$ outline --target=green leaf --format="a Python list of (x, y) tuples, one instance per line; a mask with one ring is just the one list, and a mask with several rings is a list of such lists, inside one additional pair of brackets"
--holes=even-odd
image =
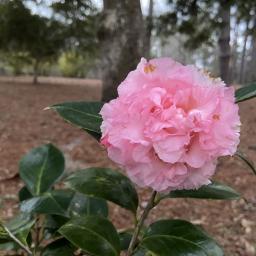
[(96, 256), (119, 256), (120, 250), (120, 243), (118, 235), (112, 223), (106, 219), (98, 216), (88, 216), (86, 217), (82, 217), (75, 219), (73, 219), (66, 224), (60, 228), (59, 232), (67, 239), (76, 246), (80, 248), (89, 254)]
[(15, 235), (22, 243), (23, 244), (27, 245), (27, 239), (30, 231), (35, 222), (35, 220), (30, 218), (32, 217), (30, 215), (21, 213), (11, 220), (5, 225), (11, 233)]
[(138, 198), (137, 193), (134, 187), (128, 178), (122, 174), (120, 172), (105, 168), (91, 168), (83, 170), (77, 171), (67, 178), (69, 185), (75, 190), (86, 195), (93, 196), (105, 199), (113, 202), (135, 213), (138, 206)]
[(224, 255), (221, 249), (215, 241), (208, 236), (203, 231), (192, 224), (186, 221), (182, 220), (160, 220), (150, 225), (147, 232), (143, 238), (141, 244), (141, 246), (147, 249), (151, 252), (159, 256), (189, 256), (193, 255), (200, 256), (222, 256)]
[(50, 107), (52, 109), (56, 110), (62, 118), (63, 118), (70, 123), (75, 125), (87, 131), (98, 139), (101, 135), (101, 132), (100, 127), (102, 122), (102, 118), (100, 114), (99, 113), (104, 103), (100, 102), (66, 102), (64, 103), (56, 104)]
[(172, 191), (166, 195), (160, 196), (160, 199), (169, 198), (191, 198), (204, 199), (225, 200), (232, 200), (237, 199), (239, 198), (239, 194), (234, 190), (232, 188), (217, 182), (212, 182), (211, 184), (202, 186), (198, 189), (190, 190), (180, 190)]
[(0, 222), (0, 240), (4, 240), (5, 243), (5, 239), (7, 239), (9, 237), (8, 234), (5, 229), (3, 224)]
[(54, 229), (54, 230), (58, 229), (65, 224), (66, 224), (67, 221), (69, 221), (69, 219), (63, 216), (59, 215), (46, 215), (45, 217), (45, 221), (44, 225), (46, 229)]
[(243, 87), (236, 90), (235, 93), (236, 103), (244, 101), (250, 99), (254, 97), (256, 97), (256, 83), (254, 83)]
[(35, 222), (35, 220), (31, 219), (30, 215), (25, 214), (22, 214), (18, 215), (14, 218), (4, 225), (0, 223), (0, 243), (7, 243), (13, 240), (13, 239), (8, 233), (8, 232), (15, 236), (17, 240), (19, 240), (21, 244), (26, 245), (27, 245), (27, 239), (31, 229)]
[(58, 215), (47, 215), (45, 216), (44, 229), (44, 233), (45, 237), (58, 237), (59, 235), (57, 231), (58, 231), (58, 229), (69, 221), (69, 218)]
[(33, 196), (27, 188), (28, 187), (24, 186), (20, 189), (18, 196), (19, 196), (19, 201), (21, 202), (28, 199), (32, 198)]
[(29, 191), (34, 195), (39, 195), (49, 190), (60, 177), (64, 171), (64, 159), (63, 155), (61, 151), (51, 144), (47, 144), (42, 146), (41, 146), (31, 150), (28, 154), (23, 157), (20, 162), (20, 168), (19, 172), (21, 177)]
[(104, 199), (87, 196), (83, 194), (79, 193), (76, 192), (73, 199), (70, 203), (68, 210), (68, 213), (71, 217), (87, 215), (96, 215), (104, 217), (108, 217), (108, 207), (107, 203)]
[(134, 256), (157, 256), (155, 255), (154, 255), (151, 253), (142, 248), (138, 248), (140, 249), (138, 251), (137, 249), (133, 255)]
[(66, 239), (62, 238), (57, 240), (56, 240), (46, 246), (42, 251), (42, 256), (68, 256), (73, 255), (73, 253), (75, 249)]
[(74, 216), (91, 215), (99, 215), (107, 217), (108, 215), (108, 207), (106, 201), (100, 199), (88, 197), (84, 195), (71, 190), (58, 190), (54, 191), (48, 192), (41, 196), (30, 199), (22, 202), (21, 207), (21, 211), (31, 213), (47, 214), (64, 216), (69, 218)]
[(132, 238), (132, 234), (128, 232), (120, 232), (119, 235), (120, 242), (120, 246), (121, 250), (127, 250), (129, 246), (130, 242)]
[(256, 175), (256, 168), (253, 162), (243, 153), (239, 151), (237, 151), (235, 155), (245, 162), (250, 169), (252, 170), (255, 175)]
[(0, 252), (3, 251), (16, 251), (20, 249), (20, 247), (14, 242), (9, 242), (1, 243), (1, 240), (0, 242)]

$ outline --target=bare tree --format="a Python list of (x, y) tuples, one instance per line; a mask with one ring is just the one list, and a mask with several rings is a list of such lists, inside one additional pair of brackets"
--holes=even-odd
[(220, 75), (222, 79), (226, 84), (230, 84), (230, 58), (231, 54), (230, 43), (230, 1), (228, 0), (222, 0), (221, 2), (220, 0), (219, 12), (220, 20), (221, 18), (220, 32), (218, 44), (219, 44), (219, 61)]
[(253, 34), (252, 32), (251, 52), (251, 56), (250, 69), (250, 78), (252, 81), (256, 81), (256, 12), (254, 15), (254, 21), (252, 30)]
[(249, 21), (251, 20), (247, 19), (246, 21), (246, 25), (244, 37), (244, 41), (242, 53), (240, 69), (239, 76), (239, 82), (242, 83), (244, 82), (245, 65), (246, 55), (246, 51), (248, 38), (249, 32)]
[(239, 26), (240, 20), (237, 16), (236, 18), (236, 21), (234, 29), (234, 39), (233, 44), (231, 48), (231, 56), (230, 75), (230, 79), (232, 82), (237, 81), (237, 70), (238, 54), (237, 50), (238, 46)]
[(145, 38), (144, 47), (145, 56), (146, 58), (150, 58), (151, 40), (152, 33), (153, 27), (153, 16), (154, 6), (154, 2), (153, 0), (149, 0), (149, 4), (148, 15), (147, 17)]
[(103, 89), (102, 100), (104, 101), (108, 101), (117, 96), (117, 91), (116, 89), (118, 85), (126, 76), (129, 71), (135, 68), (139, 60), (142, 55), (144, 27), (143, 18), (141, 9), (140, 0), (104, 0), (103, 17), (103, 25), (99, 33), (99, 38), (102, 44), (100, 59), (100, 65), (102, 72)]

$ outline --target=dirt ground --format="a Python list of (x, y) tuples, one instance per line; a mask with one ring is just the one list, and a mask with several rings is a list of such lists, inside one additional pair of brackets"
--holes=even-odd
[[(78, 168), (83, 168), (91, 166), (115, 166), (108, 159), (103, 148), (96, 143), (89, 135), (66, 123), (55, 113), (49, 110), (43, 112), (44, 108), (55, 103), (79, 100), (99, 100), (100, 94), (100, 85), (96, 83), (85, 82), (80, 85), (42, 84), (35, 86), (31, 84), (5, 83), (0, 81), (0, 214), (0, 218), (6, 220), (12, 217), (18, 207), (17, 194), (18, 189), (22, 186), (22, 182), (15, 175), (18, 171), (18, 162), (22, 155), (32, 148), (50, 141), (64, 151), (67, 163), (66, 171), (73, 171)], [(232, 186), (241, 193), (242, 199), (234, 201), (214, 201), (183, 199), (175, 199), (163, 201), (157, 208), (153, 210), (148, 221), (158, 218), (182, 218), (203, 226), (224, 248), (226, 256), (251, 256), (256, 255), (256, 178), (245, 164), (234, 158), (225, 158), (220, 161), (215, 179)], [(240, 149), (256, 162), (256, 99), (240, 104), (240, 111), (242, 122), (242, 129)], [(131, 223), (129, 213), (111, 204), (111, 217), (118, 228), (128, 227)], [(139, 190), (142, 199), (139, 205), (143, 206), (149, 195), (148, 191)]]

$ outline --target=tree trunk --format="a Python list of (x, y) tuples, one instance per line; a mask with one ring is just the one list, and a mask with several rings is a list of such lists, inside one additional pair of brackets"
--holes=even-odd
[(248, 36), (249, 24), (249, 20), (246, 21), (246, 26), (244, 38), (243, 50), (242, 51), (241, 63), (239, 75), (239, 81), (241, 85), (244, 81), (244, 76), (245, 70), (244, 70), (246, 55), (246, 51)]
[(146, 58), (150, 58), (151, 43), (151, 39), (153, 27), (153, 16), (154, 2), (153, 0), (149, 0), (149, 5), (148, 14), (146, 22), (146, 30), (145, 37), (144, 48), (145, 56)]
[(99, 38), (101, 42), (100, 67), (102, 71), (103, 90), (102, 101), (109, 101), (117, 96), (117, 87), (130, 71), (135, 68), (142, 55), (144, 27), (140, 3), (140, 0), (104, 0), (103, 20), (104, 24), (99, 32)]
[(222, 0), (224, 1), (220, 1), (220, 6), (219, 13), (221, 21), (220, 29), (219, 42), (218, 40), (219, 48), (219, 60), (220, 76), (223, 81), (228, 85), (230, 82), (230, 70), (229, 72), (230, 58), (231, 53), (230, 46), (230, 5), (229, 0)]
[(230, 80), (233, 82), (238, 80), (238, 70), (237, 65), (238, 55), (237, 48), (238, 48), (239, 26), (240, 20), (237, 18), (234, 30), (234, 40), (233, 45), (231, 51), (231, 61), (230, 72)]
[(250, 80), (252, 81), (256, 81), (256, 14), (255, 14), (253, 27), (252, 32), (253, 32), (252, 34), (252, 38), (251, 47), (252, 45), (251, 55), (250, 72)]
[(39, 64), (38, 60), (35, 60), (34, 64), (33, 77), (33, 83), (34, 85), (38, 84), (38, 72)]

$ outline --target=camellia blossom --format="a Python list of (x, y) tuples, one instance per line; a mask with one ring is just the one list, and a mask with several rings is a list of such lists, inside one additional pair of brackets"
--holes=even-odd
[(101, 111), (103, 122), (101, 127), (102, 133), (101, 143), (106, 147), (110, 158), (122, 167), (133, 182), (143, 187), (150, 187), (157, 191), (168, 191), (180, 189), (195, 189), (210, 183), (209, 178), (215, 173), (217, 157), (235, 154), (239, 142), (240, 122), (238, 111), (238, 106), (235, 102), (234, 89), (225, 85), (220, 79), (214, 79), (191, 65), (185, 66), (169, 58), (161, 58), (148, 61), (142, 58), (136, 69), (128, 74), (127, 78), (119, 85), (117, 98), (104, 105)]

